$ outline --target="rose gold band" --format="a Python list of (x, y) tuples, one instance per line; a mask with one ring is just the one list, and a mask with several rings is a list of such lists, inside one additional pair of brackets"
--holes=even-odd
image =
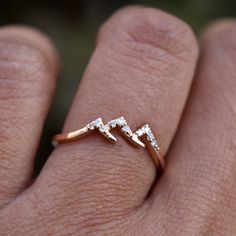
[(133, 144), (142, 148), (146, 148), (154, 162), (157, 167), (161, 167), (162, 171), (164, 169), (165, 165), (164, 159), (160, 152), (160, 148), (159, 147), (156, 139), (149, 125), (144, 125), (135, 132), (133, 133), (127, 123), (123, 116), (121, 117), (110, 121), (104, 125), (101, 118), (94, 120), (84, 127), (78, 130), (71, 132), (66, 133), (58, 134), (53, 137), (53, 145), (56, 146), (61, 143), (74, 141), (83, 137), (88, 134), (93, 132), (94, 130), (98, 130), (104, 137), (112, 142), (116, 142), (117, 140), (109, 131), (114, 128), (119, 128), (124, 136)]

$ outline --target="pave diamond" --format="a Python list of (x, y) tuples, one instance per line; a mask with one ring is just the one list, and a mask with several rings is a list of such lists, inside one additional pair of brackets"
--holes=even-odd
[(116, 120), (113, 120), (109, 122), (108, 125), (113, 128), (115, 128), (117, 124)]
[(98, 128), (102, 126), (103, 126), (102, 120), (103, 119), (99, 118), (93, 121), (87, 125), (88, 129), (93, 130), (96, 128)]
[(132, 131), (128, 125), (124, 117), (120, 117), (118, 118), (110, 121), (105, 125), (103, 124), (102, 119), (103, 118), (99, 118), (93, 121), (89, 124), (87, 125), (88, 129), (93, 130), (96, 128), (98, 128), (100, 132), (104, 134), (104, 135), (108, 135), (109, 132), (111, 128), (115, 128), (118, 126), (120, 127), (122, 132), (126, 135), (131, 138), (131, 137), (136, 136), (139, 141), (139, 137), (145, 135), (145, 136), (147, 140), (150, 144), (152, 148), (159, 150), (159, 147), (157, 141), (154, 136), (149, 125), (147, 124), (144, 125), (134, 133)]
[(132, 132), (131, 131), (130, 127), (127, 125), (126, 125), (122, 127), (122, 131), (128, 133)]
[(126, 125), (127, 124), (124, 118), (125, 117), (121, 117), (117, 119), (116, 122), (120, 127)]
[(103, 119), (99, 118), (94, 121), (97, 128), (101, 127), (103, 125), (102, 120)]
[(150, 126), (147, 124), (145, 125), (138, 130), (137, 129), (136, 134), (139, 138), (140, 137), (144, 135), (146, 135), (147, 140), (148, 140), (152, 147), (159, 150), (159, 148), (156, 140), (153, 133), (152, 132)]
[(143, 129), (140, 129), (136, 131), (137, 136), (140, 137), (144, 134)]
[(158, 141), (154, 140), (151, 142), (151, 146), (154, 148), (158, 148), (157, 142)]
[(94, 121), (92, 122), (86, 126), (89, 128), (87, 129), (94, 130), (96, 126)]
[(155, 138), (152, 132), (150, 130), (147, 134), (147, 138), (150, 142), (151, 141), (155, 140)]
[(144, 128), (145, 133), (147, 133), (151, 131), (149, 126), (148, 125), (144, 125), (143, 129)]
[(108, 131), (108, 127), (106, 126), (103, 126), (99, 127), (99, 129), (100, 132), (104, 132)]

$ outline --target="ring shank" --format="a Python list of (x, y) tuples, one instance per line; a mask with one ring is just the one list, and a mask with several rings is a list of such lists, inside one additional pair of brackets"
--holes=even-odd
[[(144, 145), (139, 145), (143, 148), (147, 147), (146, 148), (154, 163), (157, 168), (162, 170), (163, 171), (165, 167), (165, 163), (164, 158), (160, 151), (158, 146), (154, 147), (151, 145), (147, 138), (143, 138), (144, 143), (141, 142), (137, 135), (134, 135), (132, 137), (132, 141), (136, 136), (135, 143), (138, 143), (137, 140)], [(75, 131), (54, 135), (52, 143), (55, 147), (62, 143), (68, 142), (75, 141), (87, 134), (91, 133), (91, 129), (88, 128), (88, 125), (84, 127)], [(104, 135), (104, 133), (102, 133), (108, 140), (110, 136), (108, 135)], [(116, 142), (116, 138), (114, 137), (115, 138), (110, 141)]]
[(81, 137), (81, 136), (86, 134), (91, 131), (89, 130), (86, 126), (78, 130), (70, 132), (58, 134), (53, 136), (53, 140), (52, 142), (54, 146), (56, 146), (61, 143), (67, 142), (74, 141)]

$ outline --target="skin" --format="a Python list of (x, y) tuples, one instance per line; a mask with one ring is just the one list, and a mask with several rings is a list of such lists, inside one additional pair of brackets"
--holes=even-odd
[(167, 168), (161, 177), (156, 178), (156, 168), (145, 150), (132, 148), (124, 139), (119, 137), (116, 145), (110, 145), (96, 134), (77, 142), (61, 145), (52, 153), (39, 176), (32, 182), (32, 176), (34, 158), (45, 119), (52, 100), (58, 69), (58, 57), (48, 38), (33, 29), (17, 26), (4, 27), (0, 31), (0, 201), (0, 232), (2, 236), (23, 235), (150, 235), (208, 235), (236, 235), (236, 92), (236, 22), (232, 20), (221, 20), (207, 27), (198, 43), (190, 27), (180, 20), (160, 10), (140, 7), (128, 7), (114, 14), (100, 29), (96, 46), (64, 125), (63, 131), (75, 130), (101, 115), (105, 121), (124, 115), (130, 126), (135, 130), (138, 125), (148, 122), (156, 133), (163, 153), (167, 161)]

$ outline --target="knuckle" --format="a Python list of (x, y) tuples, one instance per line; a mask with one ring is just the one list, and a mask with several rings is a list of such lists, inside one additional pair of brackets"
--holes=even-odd
[(236, 21), (232, 20), (221, 20), (216, 22), (215, 22), (209, 26), (208, 26), (206, 31), (203, 35), (203, 42), (207, 41), (206, 42), (209, 44), (206, 46), (212, 45), (215, 49), (219, 48), (230, 49), (229, 52), (231, 52), (233, 48), (234, 50), (236, 45), (235, 39), (236, 35)]
[[(210, 25), (203, 36), (203, 49), (210, 59), (215, 59), (210, 61), (217, 65), (213, 68), (220, 72), (225, 74), (224, 78), (230, 77), (228, 75), (234, 74), (235, 68), (236, 62), (235, 64), (236, 58), (236, 40), (235, 42), (236, 34), (236, 21), (221, 20)], [(235, 83), (235, 80), (231, 80), (231, 82)], [(227, 74), (225, 73), (226, 69), (227, 68)]]
[(202, 76), (211, 87), (214, 91), (214, 99), (215, 107), (211, 105), (208, 111), (212, 117), (221, 114), (225, 114), (225, 118), (217, 121), (218, 126), (216, 128), (221, 130), (221, 132), (227, 134), (227, 144), (230, 145), (227, 150), (228, 150), (235, 155), (235, 143), (234, 139), (236, 130), (236, 123), (235, 119), (236, 113), (236, 105), (235, 101), (236, 95), (234, 89), (236, 85), (235, 73), (236, 61), (236, 21), (222, 20), (208, 27), (208, 28), (203, 36), (202, 44), (203, 48), (203, 63), (202, 67), (207, 69), (201, 70), (203, 71)]
[[(143, 106), (147, 106), (147, 101), (156, 97), (157, 92), (156, 89), (159, 85), (168, 89), (172, 87), (179, 86), (183, 83), (188, 85), (192, 78), (196, 60), (198, 55), (198, 48), (195, 37), (191, 29), (183, 22), (165, 13), (155, 9), (136, 7), (131, 7), (120, 10), (112, 18), (101, 27), (99, 34), (99, 44), (92, 59), (97, 68), (89, 68), (88, 77), (97, 77), (98, 72), (107, 78), (107, 86), (111, 86), (111, 82), (115, 82), (124, 85), (120, 91), (129, 90), (127, 94), (134, 93), (130, 96), (136, 96), (136, 100), (134, 106), (137, 111), (141, 110)], [(148, 91), (145, 95), (145, 99), (139, 96), (141, 87), (143, 91)], [(112, 90), (114, 94), (120, 92)], [(102, 95), (98, 90), (98, 97)]]
[(113, 16), (111, 20), (104, 24), (99, 33), (99, 38), (116, 51), (124, 55), (131, 56), (141, 60), (155, 60), (165, 62), (163, 63), (172, 64), (182, 61), (186, 62), (192, 57), (196, 58), (198, 53), (198, 49), (195, 37), (190, 27), (180, 20), (161, 11), (149, 8), (135, 8), (129, 7), (129, 8), (121, 10)]
[(21, 39), (1, 39), (0, 44), (0, 68), (1, 72), (0, 77), (0, 85), (1, 91), (0, 95), (2, 100), (12, 99), (16, 98), (18, 99), (22, 97), (33, 96), (44, 94), (45, 86), (42, 89), (44, 82), (43, 84), (42, 80), (47, 79), (47, 73), (49, 68), (48, 62), (46, 58), (41, 51), (26, 43)]

